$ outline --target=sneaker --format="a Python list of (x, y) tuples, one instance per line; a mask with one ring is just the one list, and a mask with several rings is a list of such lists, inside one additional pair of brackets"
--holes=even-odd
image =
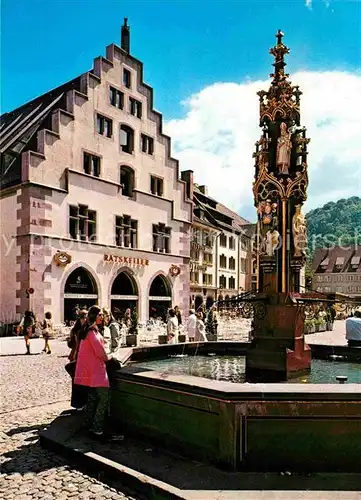
[(105, 442), (109, 441), (108, 440), (108, 438), (103, 431), (99, 431), (89, 430), (89, 433), (90, 437), (98, 441)]
[(51, 354), (51, 350), (49, 350), (48, 349), (47, 354)]
[(110, 435), (109, 437), (108, 435), (108, 440), (112, 442), (119, 442), (124, 441), (124, 435)]
[(104, 434), (104, 432), (102, 431), (96, 431), (92, 429), (89, 430), (89, 431), (91, 435), (98, 437), (102, 437)]

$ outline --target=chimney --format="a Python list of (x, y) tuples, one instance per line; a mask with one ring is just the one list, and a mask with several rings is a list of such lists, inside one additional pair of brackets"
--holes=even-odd
[(203, 186), (199, 186), (198, 188), (200, 192), (206, 196), (208, 196), (208, 187), (205, 185), (201, 185)]
[(194, 178), (193, 172), (192, 170), (188, 170), (186, 171), (182, 171), (181, 174), (181, 178), (185, 183), (186, 181), (186, 189), (187, 197), (191, 200), (193, 200), (193, 176)]
[(121, 47), (125, 52), (130, 53), (130, 28), (127, 23), (128, 19), (129, 18), (124, 18), (124, 23), (121, 29)]

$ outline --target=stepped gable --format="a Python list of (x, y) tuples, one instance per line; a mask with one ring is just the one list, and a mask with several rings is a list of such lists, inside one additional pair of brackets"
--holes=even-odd
[(37, 133), (42, 129), (52, 129), (52, 113), (57, 109), (62, 108), (66, 109), (66, 96), (67, 92), (73, 89), (80, 89), (81, 78), (77, 77), (44, 94), (21, 106), (10, 112), (4, 113), (0, 118), (1, 171), (1, 187), (5, 188), (21, 181), (21, 153), (31, 150), (37, 151)]
[[(131, 55), (123, 48), (114, 43), (106, 47), (106, 57), (99, 56), (94, 59), (93, 68), (89, 71), (24, 105), (11, 112), (4, 114), (1, 118), (1, 136), (4, 142), (4, 155), (2, 146), (1, 172), (2, 188), (18, 184), (24, 181), (22, 173), (27, 170), (27, 165), (31, 163), (30, 155), (35, 156), (37, 162), (43, 158), (42, 151), (46, 132), (59, 133), (60, 113), (66, 114), (72, 120), (74, 105), (83, 99), (87, 99), (88, 88), (100, 84), (103, 72), (105, 73), (114, 66), (116, 60), (127, 65), (136, 71), (138, 92), (146, 97), (148, 118), (157, 124), (157, 137), (159, 141), (165, 148), (165, 165), (176, 169), (176, 181), (184, 185), (183, 194), (185, 203), (190, 203), (186, 191), (186, 183), (180, 178), (179, 161), (171, 156), (171, 138), (163, 132), (163, 119), (162, 114), (153, 108), (153, 88), (143, 81), (143, 63)], [(13, 140), (7, 140), (5, 133), (11, 133)], [(22, 160), (20, 155), (24, 152), (28, 152), (28, 156)], [(17, 149), (10, 149), (16, 141)]]

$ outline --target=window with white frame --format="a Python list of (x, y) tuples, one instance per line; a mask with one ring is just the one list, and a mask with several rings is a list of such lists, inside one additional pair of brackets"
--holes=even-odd
[(89, 210), (88, 206), (80, 204), (78, 205), (69, 205), (69, 233), (71, 238), (86, 241), (90, 240), (95, 242), (96, 236), (96, 212), (93, 210)]
[(120, 146), (123, 152), (125, 152), (129, 154), (132, 154), (134, 150), (134, 132), (132, 128), (127, 125), (123, 124), (121, 124), (120, 129)]
[(133, 98), (129, 98), (129, 110), (131, 115), (135, 116), (140, 119), (142, 118), (142, 103), (139, 101)]
[(144, 134), (141, 134), (141, 149), (143, 153), (146, 153), (150, 155), (153, 155), (154, 151), (154, 139)]
[(110, 138), (112, 137), (113, 129), (113, 124), (111, 119), (104, 116), (98, 113), (96, 119), (97, 129), (97, 133), (106, 137)]
[(121, 247), (130, 248), (137, 248), (137, 237), (138, 223), (136, 220), (132, 219), (130, 215), (124, 215), (120, 216), (115, 216), (115, 231), (116, 245)]
[(219, 264), (220, 268), (224, 268), (224, 270), (227, 266), (227, 257), (223, 254), (221, 254), (219, 260)]
[(134, 171), (131, 167), (124, 165), (120, 167), (120, 183), (122, 186), (122, 194), (125, 196), (132, 197), (134, 196), (135, 176)]
[(111, 86), (110, 85), (109, 92), (109, 100), (111, 105), (118, 108), (119, 109), (123, 109), (124, 105), (124, 93), (117, 89)]
[(131, 71), (125, 68), (123, 68), (123, 85), (128, 88), (131, 88)]
[(162, 196), (163, 196), (163, 179), (160, 178), (155, 176), (151, 176), (150, 183), (150, 190), (153, 195)]
[(165, 226), (165, 224), (160, 223), (158, 224), (153, 224), (153, 228), (152, 232), (153, 236), (153, 251), (161, 252), (166, 253), (170, 253), (170, 248), (171, 228)]
[(83, 165), (84, 171), (86, 174), (98, 177), (100, 176), (100, 157), (96, 155), (90, 153), (84, 152), (83, 157)]

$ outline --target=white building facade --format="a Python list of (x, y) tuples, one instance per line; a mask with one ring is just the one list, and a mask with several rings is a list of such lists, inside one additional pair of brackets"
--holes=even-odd
[(178, 304), (181, 309), (189, 309), (189, 284), (190, 226), (192, 219), (192, 203), (187, 194), (186, 183), (179, 179), (178, 162), (171, 157), (170, 139), (162, 133), (162, 116), (152, 108), (153, 90), (142, 81), (143, 64), (129, 54), (129, 29), (125, 22), (122, 32), (122, 47), (112, 44), (106, 48), (106, 57), (96, 57), (92, 70), (2, 117), (4, 158), (2, 170), (4, 180), (1, 191), (1, 309), (4, 323), (14, 321), (27, 309), (32, 309), (41, 318), (47, 310), (51, 311), (55, 322), (70, 320), (76, 306), (87, 307), (93, 304), (110, 307), (118, 317), (128, 308), (136, 309), (140, 320), (144, 321), (152, 316), (163, 316), (170, 305)]

